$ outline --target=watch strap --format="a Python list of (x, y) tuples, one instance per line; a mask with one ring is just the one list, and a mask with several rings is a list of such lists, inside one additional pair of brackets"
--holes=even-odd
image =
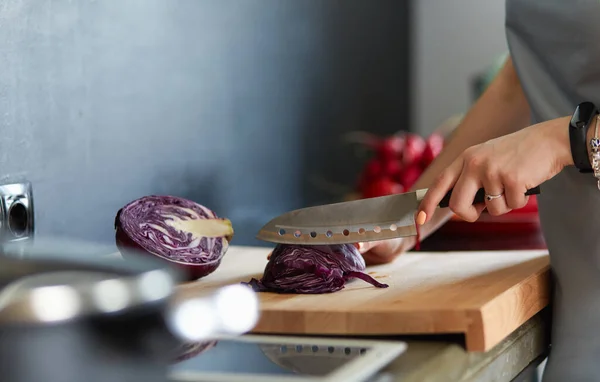
[(598, 110), (594, 104), (590, 102), (581, 102), (576, 108), (572, 116), (569, 126), (569, 135), (571, 152), (575, 167), (582, 173), (589, 173), (593, 172), (589, 158), (587, 144), (587, 134), (594, 117), (598, 114)]

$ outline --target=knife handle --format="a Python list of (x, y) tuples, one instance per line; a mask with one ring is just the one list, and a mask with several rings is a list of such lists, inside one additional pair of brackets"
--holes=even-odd
[[(482, 188), (477, 191), (477, 192), (473, 201), (473, 205), (478, 204), (485, 203), (485, 190)], [(451, 199), (453, 189), (451, 189), (444, 197), (439, 203), (439, 207), (444, 208), (449, 207), (450, 197)], [(528, 190), (524, 195), (536, 195), (540, 194), (540, 187), (538, 186)]]

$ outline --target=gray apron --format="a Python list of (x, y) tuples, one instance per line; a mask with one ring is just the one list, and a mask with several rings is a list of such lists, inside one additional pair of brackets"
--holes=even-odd
[[(579, 174), (574, 168), (569, 168), (543, 185), (539, 201), (541, 223), (549, 250), (555, 280), (553, 302), (552, 348), (544, 376), (544, 382), (600, 381), (600, 193), (592, 174)], [(590, 101), (600, 106), (600, 0), (506, 0), (506, 34), (511, 54), (532, 110), (532, 122), (536, 123), (572, 114), (577, 104), (583, 101)]]

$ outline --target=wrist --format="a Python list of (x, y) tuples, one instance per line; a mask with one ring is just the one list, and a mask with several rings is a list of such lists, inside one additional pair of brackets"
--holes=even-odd
[(555, 143), (554, 146), (555, 153), (557, 154), (558, 160), (562, 168), (575, 165), (571, 149), (571, 143), (569, 131), (569, 127), (570, 117), (563, 117), (551, 121), (553, 131), (549, 136), (553, 138)]

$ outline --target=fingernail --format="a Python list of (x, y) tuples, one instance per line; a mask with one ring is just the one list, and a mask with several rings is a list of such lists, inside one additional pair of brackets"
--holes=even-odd
[(425, 212), (424, 211), (420, 211), (417, 216), (416, 221), (416, 222), (418, 225), (422, 225), (425, 223), (427, 216)]
[(359, 251), (364, 247), (364, 243), (358, 242), (360, 243), (356, 243), (356, 247)]

